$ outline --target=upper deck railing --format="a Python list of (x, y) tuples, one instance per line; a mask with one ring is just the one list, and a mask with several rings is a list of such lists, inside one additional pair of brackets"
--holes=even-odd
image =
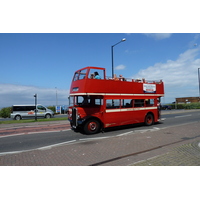
[[(162, 81), (163, 80), (155, 81), (145, 80), (144, 78), (140, 79), (125, 78), (120, 75), (119, 77), (114, 76), (114, 78), (107, 76), (106, 77), (105, 68), (91, 67), (87, 67), (76, 71), (73, 78), (70, 90), (70, 95), (77, 94), (87, 94), (85, 93), (92, 94), (122, 94), (133, 95), (140, 94), (162, 96), (164, 95), (164, 85)], [(95, 79), (100, 77), (96, 76), (96, 78), (91, 75), (97, 74), (94, 72), (98, 72), (98, 75), (102, 78), (98, 79)]]

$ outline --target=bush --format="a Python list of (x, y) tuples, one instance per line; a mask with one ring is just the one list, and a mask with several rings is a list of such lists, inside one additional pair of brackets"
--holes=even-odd
[(11, 111), (11, 107), (4, 107), (6, 108), (2, 108), (0, 111), (0, 117), (5, 118), (10, 118)]
[(55, 113), (56, 112), (55, 107), (56, 106), (48, 106), (47, 108), (51, 110)]
[(200, 103), (188, 103), (186, 104), (177, 104), (175, 107), (175, 104), (171, 104), (169, 105), (173, 108), (171, 109), (176, 109), (174, 108), (179, 109), (200, 109)]

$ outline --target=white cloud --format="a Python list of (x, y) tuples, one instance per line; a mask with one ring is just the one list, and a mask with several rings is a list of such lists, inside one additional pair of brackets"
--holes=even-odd
[(115, 67), (115, 70), (123, 70), (127, 67), (124, 65), (117, 65), (119, 66)]
[[(42, 88), (31, 86), (18, 85), (10, 84), (0, 84), (0, 89), (1, 87), (0, 94), (1, 98), (0, 99), (0, 107), (6, 107), (11, 106), (14, 104), (34, 104), (35, 100), (33, 96), (36, 92), (38, 97), (37, 99), (39, 104), (42, 104), (46, 106), (52, 105), (56, 105), (56, 89), (54, 88)], [(68, 103), (68, 98), (69, 92), (70, 91), (66, 90), (57, 89), (57, 96), (58, 104), (61, 105), (67, 105)]]
[(162, 79), (165, 85), (165, 91), (166, 101), (170, 101), (168, 102), (174, 101), (176, 97), (198, 96), (198, 69), (200, 65), (200, 59), (196, 58), (200, 50), (199, 48), (194, 48), (196, 49), (190, 49), (179, 55), (179, 57), (175, 60), (169, 60), (165, 63), (156, 63), (155, 65), (139, 71), (133, 78), (144, 78), (148, 80), (158, 80)]
[(160, 40), (165, 39), (171, 37), (172, 33), (144, 33), (146, 36), (151, 37), (157, 40)]
[(197, 46), (199, 44), (197, 43), (200, 37), (200, 34), (195, 34), (194, 38), (189, 44), (189, 48), (192, 48)]

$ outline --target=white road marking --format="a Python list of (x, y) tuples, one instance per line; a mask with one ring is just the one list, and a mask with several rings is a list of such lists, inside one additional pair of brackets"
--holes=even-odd
[(64, 143), (59, 143), (52, 145), (45, 146), (43, 147), (37, 148), (37, 150), (42, 150), (49, 149), (53, 147), (59, 146), (65, 144), (72, 143), (76, 141), (77, 140), (70, 140), (72, 141), (62, 142)]
[(179, 118), (193, 116), (191, 114), (189, 115), (176, 116), (173, 118)]
[(9, 137), (15, 136), (24, 135), (26, 133), (18, 133), (20, 134), (16, 134), (8, 135), (0, 136), (0, 138)]
[(2, 155), (10, 154), (21, 153), (30, 151), (32, 150), (20, 150), (22, 151), (18, 151), (6, 152), (0, 153), (0, 157)]
[(118, 136), (122, 136), (127, 135), (131, 133), (133, 133), (133, 131), (129, 131), (131, 132), (127, 132), (117, 135)]
[(104, 139), (114, 137), (112, 136), (106, 136), (108, 137), (103, 137), (91, 138), (79, 139), (79, 141), (83, 141), (92, 140)]
[(153, 127), (153, 130), (159, 130), (161, 129), (157, 127)]
[(33, 149), (26, 150), (14, 151), (8, 152), (4, 152), (0, 153), (0, 156), (8, 154), (12, 154), (21, 153), (27, 152), (35, 150), (44, 150), (49, 149), (53, 147), (60, 146), (61, 145), (75, 142), (77, 140), (71, 140), (73, 141), (62, 142), (64, 143), (59, 143), (52, 145), (41, 147)]

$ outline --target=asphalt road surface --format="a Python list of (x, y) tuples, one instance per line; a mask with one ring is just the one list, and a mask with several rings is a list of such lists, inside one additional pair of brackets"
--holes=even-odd
[(72, 142), (79, 141), (83, 141), (92, 138), (107, 137), (119, 135), (125, 135), (131, 132), (144, 132), (148, 130), (152, 130), (176, 126), (178, 126), (189, 123), (198, 122), (200, 118), (200, 110), (198, 111), (192, 111), (182, 112), (178, 113), (173, 111), (163, 111), (162, 116), (164, 119), (164, 121), (160, 123), (156, 123), (155, 125), (149, 127), (142, 125), (137, 124), (137, 125), (126, 126), (107, 129), (104, 133), (101, 133), (93, 135), (84, 135), (73, 131), (69, 128), (64, 130), (54, 131), (43, 131), (27, 134), (20, 133), (16, 134), (0, 136), (0, 154), (2, 155), (16, 152), (21, 151), (32, 150), (40, 148), (46, 148)]

